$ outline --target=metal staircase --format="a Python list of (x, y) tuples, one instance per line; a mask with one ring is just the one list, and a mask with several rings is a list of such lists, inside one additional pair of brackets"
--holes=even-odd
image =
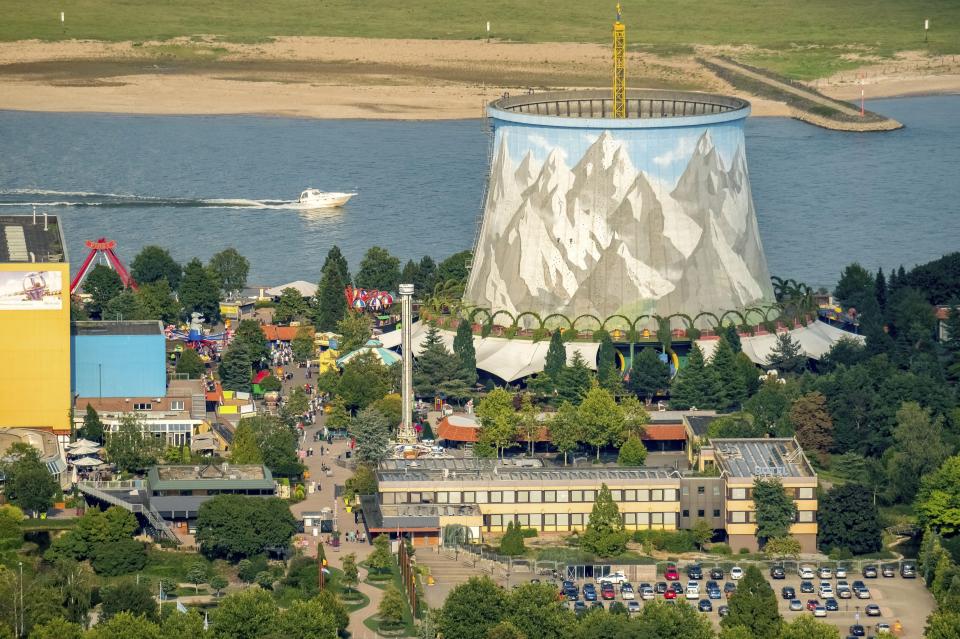
[(103, 502), (123, 508), (135, 514), (143, 515), (147, 522), (145, 530), (150, 536), (158, 540), (167, 539), (178, 545), (182, 543), (157, 510), (150, 505), (126, 500), (115, 493), (123, 490), (128, 493), (135, 490), (140, 491), (147, 489), (147, 482), (142, 480), (132, 480), (130, 481), (104, 481), (98, 482), (82, 481), (77, 484), (78, 490), (86, 495)]

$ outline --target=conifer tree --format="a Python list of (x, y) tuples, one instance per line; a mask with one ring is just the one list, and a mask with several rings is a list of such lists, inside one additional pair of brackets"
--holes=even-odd
[(472, 385), (476, 383), (477, 378), (476, 359), (476, 354), (474, 345), (472, 328), (470, 322), (466, 319), (462, 319), (459, 324), (453, 344), (454, 354), (458, 356), (460, 360), (464, 371), (465, 379), (468, 385)]
[(670, 373), (668, 365), (660, 360), (655, 349), (651, 347), (645, 347), (633, 356), (627, 388), (644, 400), (653, 399), (657, 392), (667, 390), (670, 385)]
[(713, 368), (706, 366), (702, 350), (695, 343), (688, 354), (686, 364), (675, 378), (672, 386), (670, 404), (673, 409), (706, 408), (712, 408), (715, 404), (719, 388), (719, 384)]
[(597, 494), (587, 527), (580, 539), (581, 547), (602, 557), (610, 557), (622, 553), (626, 547), (627, 535), (617, 506), (607, 485), (603, 483)]
[(336, 330), (337, 323), (343, 319), (346, 313), (347, 305), (344, 291), (350, 279), (347, 263), (339, 248), (335, 245), (330, 249), (322, 269), (322, 276), (316, 295), (316, 313), (315, 318), (318, 331), (332, 331)]
[(185, 267), (178, 291), (179, 299), (183, 307), (184, 317), (190, 319), (192, 312), (199, 312), (208, 323), (216, 323), (220, 318), (220, 311), (219, 307), (220, 295), (219, 283), (216, 279), (202, 264), (199, 259), (193, 258)]
[(721, 626), (726, 629), (730, 629), (741, 626), (748, 630), (751, 637), (777, 637), (782, 620), (778, 611), (776, 595), (758, 567), (751, 565), (746, 570), (744, 576), (730, 600), (729, 607), (729, 614), (721, 620)]
[(876, 300), (882, 312), (886, 310), (888, 295), (888, 288), (882, 267), (878, 269), (875, 280), (875, 286), (874, 291)]
[(630, 435), (621, 447), (619, 453), (617, 463), (621, 466), (643, 466), (647, 456), (647, 450), (640, 439), (635, 435)]
[(714, 370), (715, 376), (719, 383), (717, 387), (716, 407), (722, 410), (737, 410), (747, 398), (746, 382), (739, 368), (734, 350), (729, 342), (726, 333), (720, 339), (709, 366)]
[(620, 389), (620, 378), (617, 370), (616, 359), (616, 349), (608, 332), (604, 331), (600, 341), (600, 346), (598, 352), (597, 375), (600, 386), (615, 394)]
[(789, 332), (783, 332), (777, 336), (777, 340), (769, 356), (767, 362), (768, 366), (786, 374), (802, 372), (806, 366), (806, 357), (799, 343), (791, 336)]
[(559, 400), (579, 404), (590, 387), (593, 375), (578, 350), (574, 355), (570, 365), (563, 368), (556, 383), (557, 395)]
[(563, 344), (561, 331), (558, 329), (552, 333), (545, 361), (544, 372), (555, 382), (558, 380), (563, 370), (566, 366), (567, 357), (565, 348)]

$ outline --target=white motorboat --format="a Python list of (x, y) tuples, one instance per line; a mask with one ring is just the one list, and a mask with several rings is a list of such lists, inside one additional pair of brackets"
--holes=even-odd
[(331, 192), (324, 192), (317, 189), (310, 188), (303, 191), (299, 198), (298, 203), (302, 208), (311, 209), (340, 207), (347, 203), (357, 193)]

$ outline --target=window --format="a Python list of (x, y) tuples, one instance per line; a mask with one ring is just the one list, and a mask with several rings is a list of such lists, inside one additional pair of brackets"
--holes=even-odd
[(515, 491), (503, 491), (503, 503), (515, 503)]
[(687, 518), (689, 517), (689, 512), (691, 512), (687, 509), (684, 509), (682, 512), (682, 517)]
[(677, 493), (676, 489), (664, 489), (664, 501), (677, 501)]
[(529, 491), (518, 491), (516, 494), (516, 499), (517, 503), (529, 503)]
[(530, 518), (529, 514), (517, 514), (517, 521), (521, 527), (529, 527), (530, 523)]
[(530, 503), (540, 503), (542, 500), (542, 491), (529, 491)]
[(476, 493), (474, 492), (468, 491), (463, 493), (463, 503), (467, 504), (471, 504), (476, 503)]
[(556, 516), (557, 524), (558, 528), (563, 529), (568, 529), (570, 521), (570, 516), (566, 513), (558, 513)]
[(421, 495), (421, 503), (435, 503), (435, 494), (432, 492), (422, 492)]
[(651, 513), (651, 523), (654, 525), (663, 525), (663, 513), (658, 513), (654, 512), (656, 513)]
[(582, 502), (584, 499), (583, 495), (584, 491), (579, 490), (571, 491), (571, 502)]
[(437, 499), (437, 503), (444, 504), (448, 503), (448, 492), (436, 492)]
[(619, 502), (623, 501), (622, 496), (623, 498), (623, 491), (621, 490), (612, 490), (611, 492), (612, 498), (614, 501)]
[(705, 515), (705, 511), (702, 509), (698, 509), (697, 512), (697, 517), (699, 518), (703, 518)]
[(581, 513), (574, 513), (570, 515), (570, 525), (573, 527), (580, 527), (584, 526), (584, 515)]
[(557, 498), (556, 501), (561, 503), (565, 503), (569, 501), (569, 491), (563, 490), (561, 491), (557, 491), (556, 494)]
[(624, 501), (631, 502), (635, 502), (637, 499), (637, 490), (625, 490), (624, 493)]
[(170, 410), (175, 411), (180, 411), (184, 410), (184, 400), (172, 400), (170, 404)]
[(682, 488), (682, 495), (687, 496), (685, 495), (689, 495), (689, 486), (684, 485)]
[(624, 523), (627, 525), (636, 525), (636, 513), (625, 513), (624, 518)]
[(815, 511), (806, 511), (802, 510), (798, 512), (797, 517), (797, 521), (807, 523), (815, 521)]
[(543, 515), (543, 525), (549, 527), (556, 526), (557, 522), (557, 515), (552, 513), (548, 513)]
[(716, 483), (713, 487), (713, 495), (716, 497), (720, 496), (720, 485)]
[(698, 495), (702, 495), (705, 494), (705, 486), (698, 486), (697, 489), (697, 493)]
[(814, 489), (810, 487), (800, 487), (799, 490), (799, 499), (814, 499)]
[(421, 494), (418, 492), (412, 492), (409, 499), (410, 503), (417, 504), (421, 503)]
[(650, 491), (646, 489), (642, 489), (637, 492), (638, 497), (637, 501), (646, 502), (650, 501)]
[(485, 491), (477, 491), (476, 494), (476, 503), (481, 504), (488, 503), (488, 493)]
[(134, 403), (133, 406), (134, 410), (141, 411), (147, 411), (152, 410), (152, 403)]
[(459, 491), (449, 492), (449, 504), (461, 504), (461, 494)]
[(542, 515), (539, 513), (533, 513), (529, 515), (529, 525), (530, 527), (538, 529), (542, 527)]
[(584, 501), (589, 502), (595, 501), (597, 491), (593, 490), (584, 491)]
[(743, 500), (747, 499), (747, 488), (732, 488), (730, 492), (732, 500)]
[(649, 513), (637, 513), (637, 521), (638, 525), (643, 526), (649, 526), (650, 520)]
[(543, 501), (549, 503), (555, 503), (557, 500), (557, 491), (543, 491)]
[(663, 490), (659, 489), (651, 490), (651, 501), (663, 501)]
[(382, 504), (395, 504), (395, 494), (387, 492), (388, 493), (382, 493)]
[(498, 514), (493, 514), (495, 515), (491, 515), (491, 526), (499, 527), (503, 526), (503, 516)]
[(730, 513), (730, 521), (733, 523), (746, 523), (746, 512), (740, 511), (735, 511)]
[(712, 514), (713, 517), (716, 518), (721, 516), (721, 513), (720, 509), (713, 509)]
[(490, 491), (489, 495), (490, 497), (490, 503), (502, 503), (503, 499), (502, 498), (502, 491)]

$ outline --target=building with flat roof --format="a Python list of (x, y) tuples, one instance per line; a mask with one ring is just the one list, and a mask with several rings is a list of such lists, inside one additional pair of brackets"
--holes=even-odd
[(84, 321), (71, 323), (71, 362), (72, 382), (71, 389), (75, 396), (107, 398), (150, 397), (162, 397), (167, 393), (165, 340), (162, 323), (156, 320), (144, 321), (128, 321)]
[(63, 235), (57, 217), (45, 215), (27, 216), (0, 215), (0, 351), (3, 355), (3, 364), (0, 368), (0, 427), (21, 427), (47, 430), (66, 435), (70, 430), (69, 410), (71, 405), (69, 323), (70, 319), (69, 268)]
[[(0, 429), (0, 458), (5, 457), (7, 452), (13, 444), (20, 443), (26, 444), (39, 451), (41, 461), (45, 464), (49, 472), (60, 481), (62, 486), (68, 485), (70, 478), (66, 472), (67, 468), (57, 437), (52, 432), (21, 428)], [(0, 472), (0, 479), (2, 479), (2, 472)]]

